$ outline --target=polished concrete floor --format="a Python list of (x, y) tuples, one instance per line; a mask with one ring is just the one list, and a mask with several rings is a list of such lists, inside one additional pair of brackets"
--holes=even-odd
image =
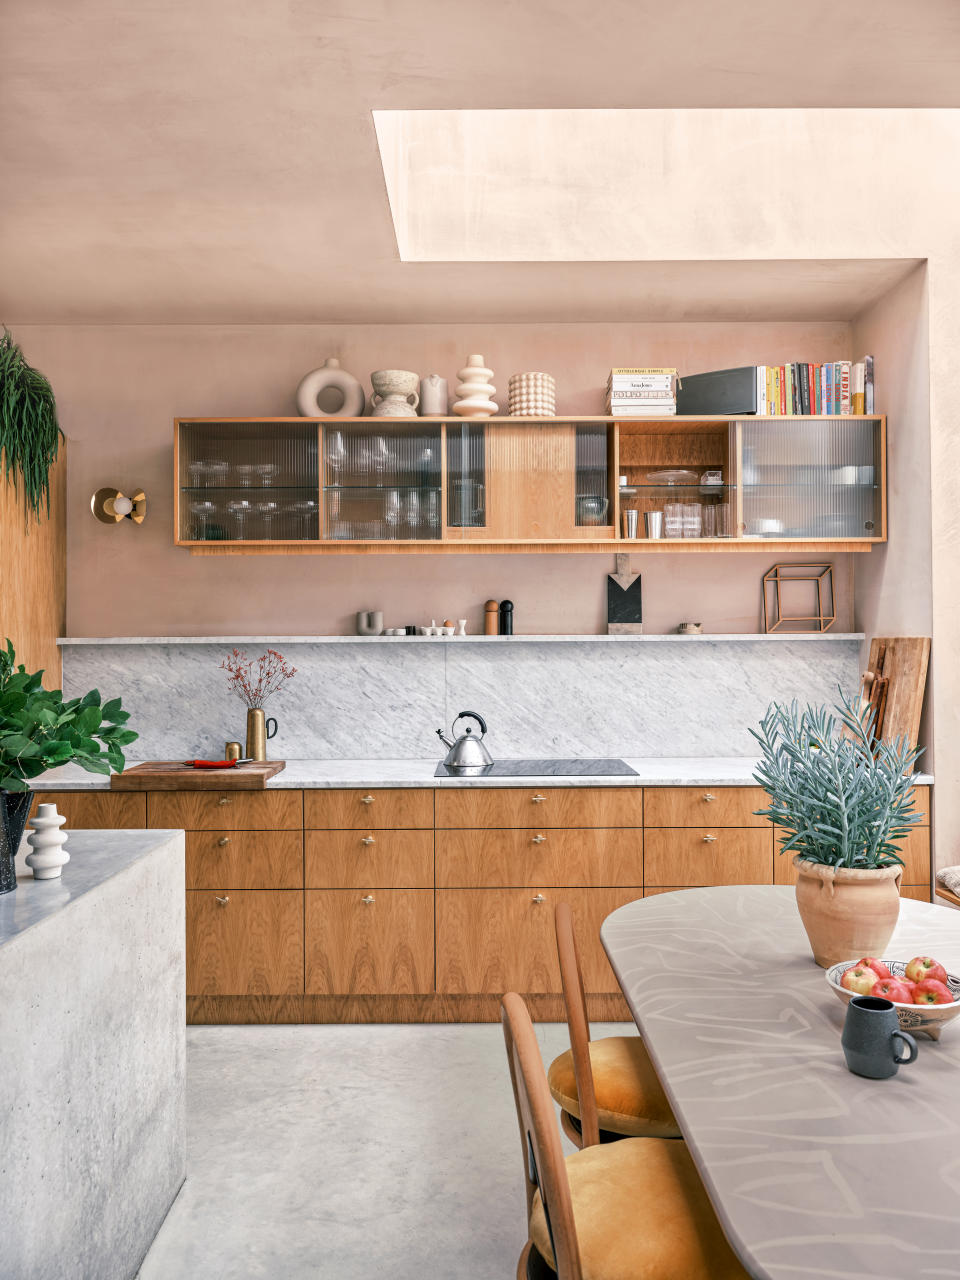
[[(525, 1235), (521, 1156), (501, 1030), (494, 1024), (443, 1026), (192, 1027), (188, 1029), (188, 1179), (141, 1268), (141, 1280), (376, 1280), (512, 1280)], [(568, 1047), (566, 1026), (544, 1023), (536, 1027), (545, 1062)], [(597, 1034), (626, 1033), (628, 1027), (597, 1026)]]

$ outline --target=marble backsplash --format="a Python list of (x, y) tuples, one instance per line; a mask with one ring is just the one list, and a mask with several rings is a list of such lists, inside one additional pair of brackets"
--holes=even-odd
[[(859, 639), (737, 639), (741, 642), (654, 643), (538, 642), (495, 644), (465, 640), (453, 643), (283, 642), (280, 647), (299, 673), (266, 708), (280, 726), (269, 746), (270, 757), (284, 759), (437, 759), (442, 748), (434, 732), (465, 708), (479, 712), (487, 720), (489, 749), (498, 758), (589, 756), (754, 756), (757, 747), (749, 733), (771, 701), (835, 702), (838, 686), (853, 693), (859, 682)], [(120, 695), (140, 738), (128, 752), (131, 759), (221, 758), (226, 739), (244, 740), (244, 706), (229, 691), (220, 664), (230, 645), (176, 642), (127, 644), (93, 641), (63, 647), (63, 684), (68, 697), (97, 686), (105, 698)], [(266, 644), (250, 644), (247, 652), (258, 656)]]

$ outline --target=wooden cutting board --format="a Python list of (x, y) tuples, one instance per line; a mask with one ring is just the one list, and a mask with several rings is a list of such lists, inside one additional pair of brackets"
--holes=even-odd
[(267, 780), (285, 769), (285, 761), (254, 762), (229, 769), (204, 769), (185, 766), (182, 761), (151, 761), (133, 767), (121, 773), (113, 774), (110, 779), (111, 790), (130, 791), (203, 790), (263, 790)]
[(918, 738), (931, 644), (930, 637), (876, 637), (871, 642), (868, 669), (876, 673), (882, 653), (882, 676), (886, 683), (885, 701), (881, 725), (881, 737), (890, 742), (905, 735), (910, 745), (915, 746)]

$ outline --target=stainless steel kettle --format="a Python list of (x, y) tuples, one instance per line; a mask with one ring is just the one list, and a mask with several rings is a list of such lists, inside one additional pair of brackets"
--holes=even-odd
[[(484, 767), (494, 762), (482, 739), (487, 731), (486, 723), (479, 714), (471, 711), (465, 711), (458, 714), (451, 727), (451, 733), (454, 737), (454, 741), (449, 740), (442, 729), (436, 730), (438, 737), (449, 750), (443, 764), (448, 768), (462, 772), (478, 772)], [(458, 721), (467, 717), (476, 721), (480, 729), (480, 737), (475, 736), (471, 727), (467, 726), (463, 734), (455, 736), (455, 727)]]

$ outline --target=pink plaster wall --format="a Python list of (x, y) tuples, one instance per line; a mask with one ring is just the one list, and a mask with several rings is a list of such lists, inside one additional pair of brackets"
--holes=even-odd
[[(833, 323), (607, 324), (336, 326), (18, 326), (16, 334), (30, 360), (52, 378), (70, 448), (68, 507), (68, 633), (73, 635), (350, 634), (357, 609), (383, 608), (389, 625), (449, 616), (469, 618), (471, 629), (479, 629), (483, 601), (489, 597), (515, 600), (518, 631), (592, 633), (604, 628), (604, 575), (613, 569), (613, 556), (193, 557), (172, 545), (172, 421), (175, 416), (295, 414), (294, 391), (302, 375), (332, 354), (365, 382), (373, 368), (400, 367), (443, 374), (452, 383), (468, 352), (481, 351), (496, 372), (501, 404), (510, 372), (544, 368), (556, 375), (561, 412), (601, 413), (603, 388), (611, 363), (671, 364), (686, 372), (750, 363), (847, 358), (852, 354), (849, 325)], [(643, 571), (647, 630), (670, 631), (680, 620), (698, 620), (710, 631), (748, 632), (758, 629), (760, 575), (776, 557), (761, 551), (750, 555), (634, 555), (634, 567)], [(144, 526), (103, 527), (89, 513), (90, 494), (104, 484), (145, 488), (151, 506)], [(837, 556), (839, 629), (853, 629), (853, 568), (858, 556)]]

